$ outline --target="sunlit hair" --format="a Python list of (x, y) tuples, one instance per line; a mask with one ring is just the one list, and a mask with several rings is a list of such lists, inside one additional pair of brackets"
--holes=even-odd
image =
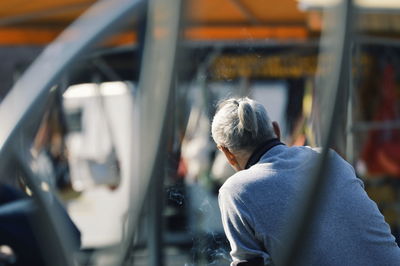
[(227, 148), (232, 151), (250, 151), (254, 149), (262, 143), (276, 136), (273, 130), (271, 121), (263, 105), (246, 97), (244, 98), (233, 98), (222, 101), (218, 105), (217, 111), (213, 119), (211, 131), (214, 140), (216, 144)]

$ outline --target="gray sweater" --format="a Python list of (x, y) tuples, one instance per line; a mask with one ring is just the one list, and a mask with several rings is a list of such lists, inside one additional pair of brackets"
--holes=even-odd
[[(219, 195), (219, 201), (224, 229), (231, 246), (231, 255), (234, 261), (250, 259), (256, 257), (262, 257), (265, 265), (272, 265), (285, 244), (282, 239), (293, 216), (303, 185), (308, 176), (319, 151), (308, 147), (289, 147), (282, 145), (277, 145), (263, 155), (258, 163), (246, 170), (239, 171), (227, 180), (220, 190)], [(298, 265), (400, 265), (400, 250), (396, 244), (389, 227), (374, 202), (369, 198), (364, 190), (362, 181), (356, 177), (352, 166), (332, 151), (330, 157), (328, 170), (329, 174), (327, 189), (324, 193), (321, 206), (317, 211), (314, 224), (311, 230), (310, 241), (304, 244), (306, 248)]]

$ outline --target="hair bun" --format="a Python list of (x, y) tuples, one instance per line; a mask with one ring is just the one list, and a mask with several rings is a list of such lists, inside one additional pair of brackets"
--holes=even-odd
[(246, 97), (243, 100), (239, 101), (238, 110), (238, 117), (239, 119), (238, 128), (241, 132), (244, 130), (249, 131), (253, 137), (256, 137), (258, 132), (257, 117), (252, 105), (250, 101), (252, 101)]

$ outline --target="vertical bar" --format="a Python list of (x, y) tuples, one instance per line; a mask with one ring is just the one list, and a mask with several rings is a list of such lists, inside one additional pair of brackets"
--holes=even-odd
[(149, 262), (149, 266), (164, 266), (163, 245), (163, 231), (164, 223), (163, 219), (164, 199), (163, 200), (164, 194), (163, 188), (165, 171), (165, 162), (160, 159), (160, 163), (157, 167), (154, 178), (151, 181), (148, 195), (149, 205), (149, 231), (148, 240)]
[[(147, 23), (139, 84), (139, 88), (136, 99), (137, 108), (138, 114), (134, 114), (138, 122), (136, 133), (139, 135), (135, 139), (131, 148), (133, 160), (132, 165), (132, 180), (130, 190), (130, 204), (127, 237), (122, 250), (120, 261), (129, 259), (131, 251), (129, 247), (133, 240), (134, 231), (136, 227), (140, 211), (151, 182), (158, 172), (161, 161), (166, 159), (162, 152), (165, 147), (167, 137), (166, 130), (167, 119), (170, 114), (170, 105), (171, 91), (176, 64), (177, 45), (180, 36), (181, 0), (149, 0), (148, 5)], [(152, 195), (152, 197), (160, 197), (160, 195)]]
[(175, 95), (176, 84), (171, 84), (169, 99), (166, 113), (168, 114), (165, 120), (164, 127), (162, 130), (165, 134), (160, 143), (158, 154), (159, 154), (154, 172), (150, 185), (148, 194), (150, 211), (149, 209), (149, 236), (148, 240), (149, 260), (149, 266), (161, 266), (165, 265), (164, 260), (164, 217), (163, 213), (164, 209), (164, 181), (166, 177), (166, 169), (169, 165), (167, 160), (169, 152), (167, 148), (172, 140), (174, 127)]
[(326, 176), (324, 173), (326, 169), (329, 150), (329, 148), (333, 142), (334, 144), (340, 128), (337, 125), (341, 117), (340, 112), (344, 110), (347, 103), (342, 97), (347, 94), (346, 89), (348, 85), (349, 63), (348, 58), (351, 52), (352, 27), (354, 18), (353, 5), (351, 0), (344, 0), (339, 3), (336, 11), (338, 12), (335, 17), (336, 24), (333, 26), (326, 21), (325, 26), (331, 26), (332, 32), (323, 32), (321, 39), (321, 50), (329, 51), (333, 53), (328, 62), (330, 65), (326, 69), (326, 62), (320, 59), (319, 65), (325, 65), (326, 77), (319, 85), (326, 90), (322, 99), (322, 105), (325, 111), (321, 113), (321, 137), (323, 146), (320, 157), (310, 175), (309, 182), (303, 191), (304, 195), (297, 208), (299, 211), (297, 217), (293, 217), (292, 223), (288, 229), (285, 241), (287, 244), (278, 260), (277, 265), (297, 265), (302, 250), (307, 247), (306, 243), (309, 237), (309, 231), (312, 226), (317, 207), (321, 204), (321, 198), (326, 188)]
[(351, 52), (348, 61), (349, 66), (348, 73), (349, 77), (348, 82), (349, 86), (347, 102), (347, 118), (345, 131), (346, 143), (345, 152), (347, 161), (354, 165), (354, 133), (352, 130), (353, 121), (354, 95), (354, 83), (353, 70), (352, 72), (354, 59), (358, 60), (358, 56), (357, 51), (356, 49), (354, 58)]

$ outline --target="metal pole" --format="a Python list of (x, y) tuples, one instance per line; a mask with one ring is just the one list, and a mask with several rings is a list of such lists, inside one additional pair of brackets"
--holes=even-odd
[[(165, 164), (164, 160), (160, 160), (156, 170), (155, 171), (155, 175), (151, 181), (150, 184), (148, 196), (149, 214), (148, 250), (149, 252), (149, 266), (164, 266), (163, 245), (163, 234), (164, 220), (163, 218), (164, 192), (163, 188), (165, 172)], [(162, 157), (166, 158), (166, 153), (164, 150), (162, 153)]]
[(337, 27), (330, 25), (334, 31), (329, 37), (325, 32), (321, 39), (322, 50), (329, 48), (333, 54), (329, 61), (331, 68), (325, 69), (326, 80), (321, 85), (326, 91), (323, 104), (325, 113), (322, 113), (323, 122), (326, 121), (322, 126), (322, 141), (323, 145), (320, 157), (311, 175), (307, 186), (304, 190), (303, 198), (298, 207), (299, 213), (297, 217), (293, 217), (292, 222), (289, 226), (288, 233), (286, 237), (286, 246), (277, 262), (277, 265), (298, 265), (302, 252), (307, 247), (306, 243), (309, 238), (309, 233), (317, 208), (322, 204), (321, 199), (326, 186), (326, 179), (327, 175), (324, 174), (326, 170), (329, 148), (334, 141), (337, 134), (337, 129), (336, 125), (339, 121), (339, 112), (345, 109), (346, 102), (342, 101), (342, 96), (346, 93), (349, 64), (347, 59), (350, 54), (352, 28), (354, 16), (352, 1), (348, 0), (339, 4), (335, 20)]
[[(180, 30), (181, 6), (181, 1), (150, 0), (148, 4), (148, 15), (144, 49), (139, 84), (139, 89), (136, 102), (138, 106), (138, 113), (136, 118), (138, 122), (137, 127), (137, 135), (132, 146), (133, 166), (132, 180), (136, 181), (131, 183), (130, 194), (131, 196), (129, 213), (127, 238), (122, 249), (122, 259), (130, 259), (128, 247), (132, 243), (134, 230), (135, 230), (141, 208), (137, 202), (143, 202), (151, 180), (156, 176), (160, 161), (165, 159), (162, 155), (163, 146), (167, 136), (165, 133), (167, 117), (170, 103), (171, 91), (176, 64), (177, 47)], [(158, 198), (161, 195), (151, 195)]]
[[(352, 65), (353, 65), (354, 58), (358, 58), (359, 54), (358, 55), (358, 50), (355, 50), (355, 54), (356, 53), (354, 57), (350, 54), (348, 63), (350, 67), (349, 68), (349, 80), (348, 78), (349, 86), (347, 102), (347, 121), (345, 131), (344, 129), (346, 140), (346, 160), (348, 160), (353, 166), (355, 162), (354, 153), (354, 133), (351, 129), (354, 122), (353, 120), (354, 96), (354, 78), (352, 69), (353, 69)], [(355, 43), (352, 44), (356, 47), (357, 47)]]
[(173, 84), (170, 90), (170, 94), (166, 120), (162, 131), (166, 135), (162, 138), (160, 147), (158, 151), (159, 155), (159, 160), (157, 160), (157, 166), (156, 168), (150, 184), (148, 196), (150, 210), (149, 211), (149, 236), (148, 240), (149, 260), (149, 266), (161, 266), (165, 265), (164, 260), (164, 216), (163, 214), (165, 202), (164, 183), (169, 165), (168, 156), (168, 151), (167, 147), (169, 147), (170, 141), (173, 141), (175, 107), (175, 96), (176, 84)]

